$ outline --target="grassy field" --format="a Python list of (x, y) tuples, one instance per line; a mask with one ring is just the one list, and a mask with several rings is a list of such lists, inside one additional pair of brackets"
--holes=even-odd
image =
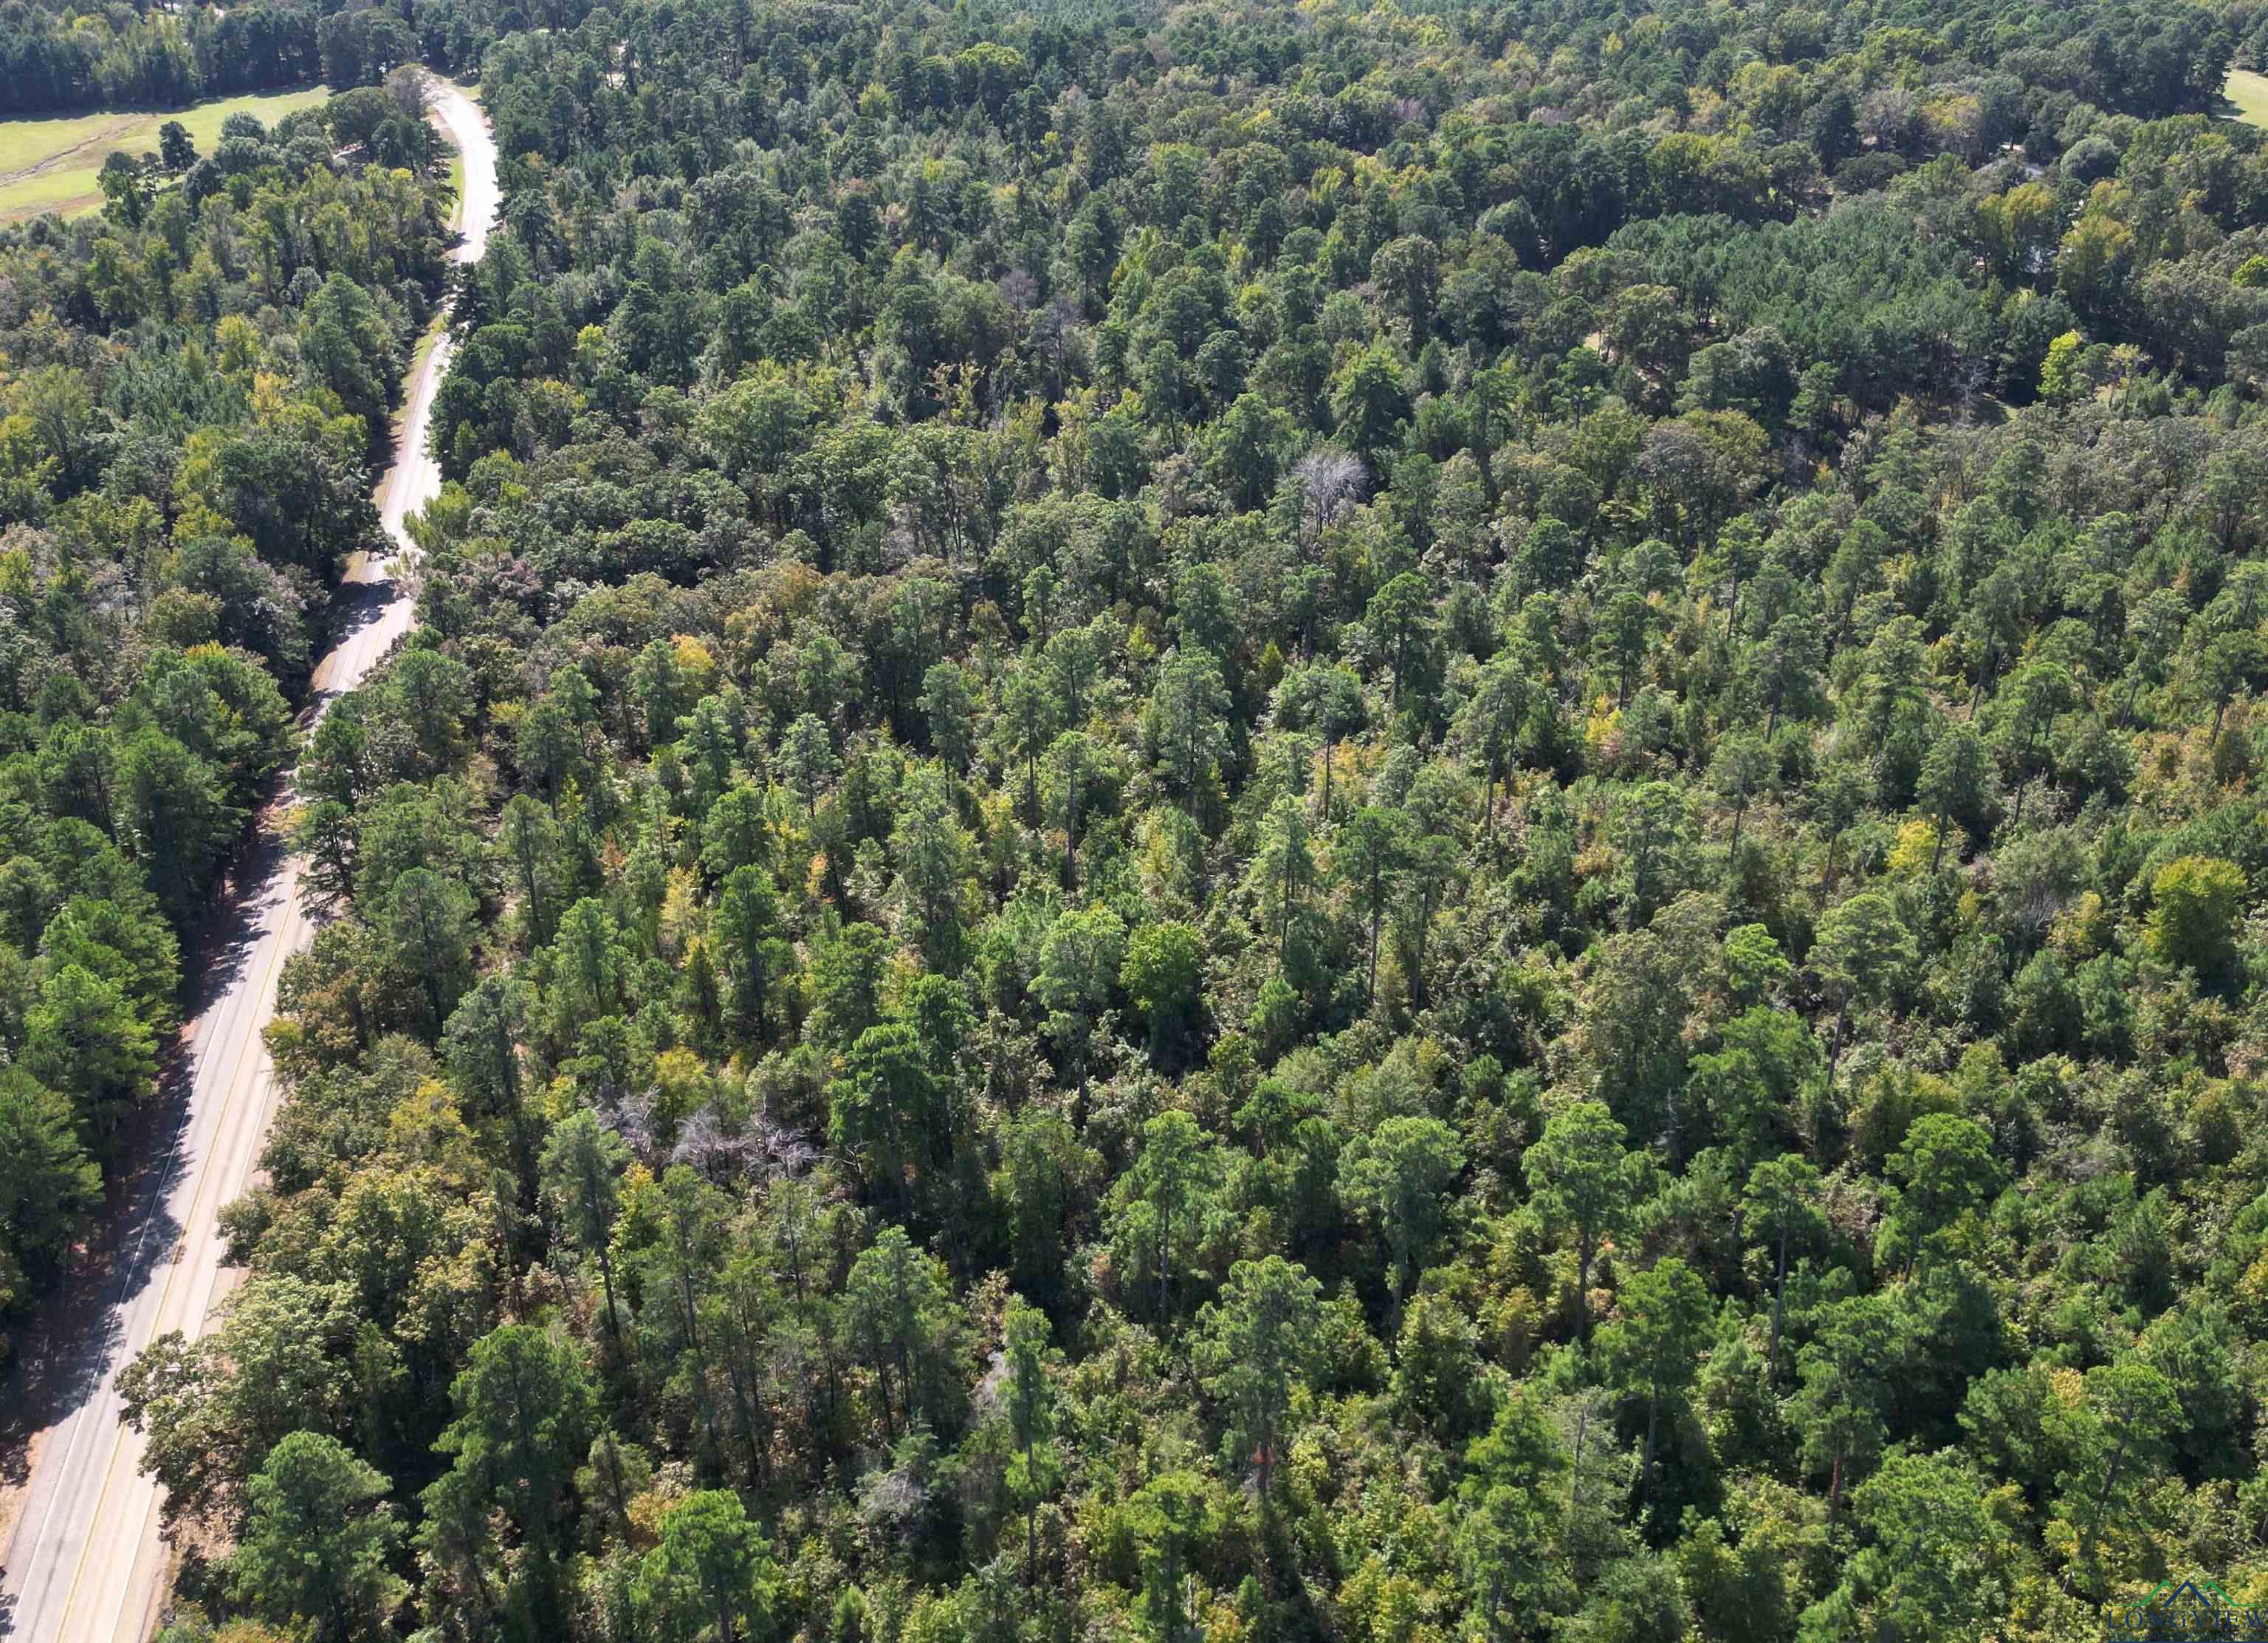
[(160, 125), (177, 119), (188, 129), (201, 154), (211, 151), (228, 114), (243, 109), (270, 125), (288, 114), (320, 103), (328, 93), (319, 86), (295, 91), (263, 93), (208, 101), (180, 111), (127, 111), (0, 122), (0, 221), (17, 221), (51, 210), (70, 215), (99, 207), (103, 201), (97, 178), (104, 159), (114, 149), (136, 155), (156, 151)]
[(2232, 105), (2235, 117), (2256, 125), (2268, 127), (2268, 76), (2249, 70), (2231, 70), (2224, 88), (2224, 97)]

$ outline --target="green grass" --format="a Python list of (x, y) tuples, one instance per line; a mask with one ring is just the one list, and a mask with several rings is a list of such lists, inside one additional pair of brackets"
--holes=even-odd
[(2268, 76), (2249, 70), (2233, 70), (2224, 86), (2224, 97), (2233, 108), (2235, 117), (2257, 126), (2268, 127)]
[(103, 202), (98, 179), (102, 161), (114, 150), (138, 156), (158, 150), (159, 126), (178, 119), (190, 134), (201, 155), (213, 149), (227, 115), (242, 109), (271, 126), (288, 114), (321, 103), (328, 92), (320, 86), (294, 91), (261, 93), (211, 100), (179, 111), (123, 111), (0, 122), (0, 222), (18, 220), (52, 210), (69, 216), (99, 207)]

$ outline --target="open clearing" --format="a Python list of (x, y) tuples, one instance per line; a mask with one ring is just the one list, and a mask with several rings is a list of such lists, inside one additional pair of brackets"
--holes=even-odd
[(2224, 86), (2224, 97), (2233, 106), (2235, 117), (2257, 126), (2268, 126), (2268, 76), (2250, 70), (2235, 70), (2231, 71)]
[(0, 222), (17, 221), (53, 210), (67, 216), (100, 207), (102, 197), (98, 180), (103, 160), (114, 150), (137, 155), (157, 151), (160, 126), (176, 119), (188, 130), (201, 154), (210, 151), (228, 115), (242, 109), (269, 125), (295, 111), (319, 104), (328, 95), (326, 87), (313, 87), (214, 99), (178, 111), (118, 111), (0, 122)]

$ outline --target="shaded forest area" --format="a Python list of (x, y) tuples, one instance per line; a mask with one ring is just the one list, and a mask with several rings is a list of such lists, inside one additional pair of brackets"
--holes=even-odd
[[(450, 75), (473, 71), (498, 33), (531, 26), (522, 8), (486, 0), (408, 0), (404, 3), (300, 4), (294, 0), (254, 0), (246, 4), (130, 4), (122, 0), (7, 0), (0, 5), (0, 118), (120, 107), (180, 108), (200, 99), (325, 82), (335, 92), (378, 84), (389, 70), (417, 62)], [(537, 26), (580, 21), (586, 7), (548, 4), (537, 7)]]
[[(175, 1526), (200, 1530), (170, 1639), (1504, 1640), (2081, 1639), (2170, 1573), (2268, 1595), (2260, 1412), (2268, 1283), (2268, 837), (2260, 807), (2268, 658), (2268, 166), (2261, 133), (2210, 114), (2259, 11), (2154, 4), (1062, 8), (672, 2), (497, 25), (482, 84), (504, 157), (504, 226), (465, 284), (434, 441), (450, 483), (423, 516), (420, 630), (309, 739), (296, 827), (333, 918), (284, 977), (268, 1185), (225, 1213), (247, 1280), (215, 1336), (160, 1341), (128, 1377)], [(279, 484), (357, 474), (438, 268), (431, 189), (276, 134), (193, 206), (186, 181), (92, 223), (0, 234), (2, 949), (40, 1020), (0, 1018), (0, 1118), (46, 1150), (0, 1149), (26, 1271), (60, 1248), (170, 973), (143, 954), (195, 880), (140, 816), (161, 750), (232, 829), (230, 787), (285, 755), (254, 708), (291, 696), (338, 541), (295, 540)], [(115, 999), (66, 1042), (48, 1024), (81, 993)]]
[(370, 493), (409, 347), (433, 313), (452, 233), (444, 185), (410, 172), (340, 164), (332, 157), (356, 111), (422, 135), (423, 119), (373, 88), (263, 126), (234, 114), (209, 156), (174, 130), (155, 167), (107, 170), (104, 213), (66, 224), (50, 216), (0, 232), (0, 1340), (58, 1272), (130, 1134), (128, 1117), (153, 1094), (162, 1051), (181, 1020), (181, 946), (202, 931), (250, 814), (296, 747), (295, 711), (334, 615), (332, 595), (350, 556), (382, 541)]

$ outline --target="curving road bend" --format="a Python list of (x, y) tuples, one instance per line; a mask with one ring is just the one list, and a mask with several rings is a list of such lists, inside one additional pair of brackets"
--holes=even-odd
[[(182, 1095), (155, 1185), (123, 1241), (93, 1327), (76, 1344), (50, 1418), (33, 1437), (33, 1459), (0, 1577), (0, 1635), (30, 1643), (134, 1643), (152, 1632), (167, 1581), (157, 1483), (139, 1471), (144, 1440), (123, 1423), (116, 1377), (136, 1352), (166, 1330), (202, 1335), (235, 1278), (224, 1265), (217, 1212), (249, 1186), (276, 1095), (261, 1033), (274, 1015), (277, 976), (285, 960), (308, 944), (314, 930), (297, 894), (301, 865), (276, 838), (271, 814), (261, 826), (203, 1007), (184, 1033)], [(405, 580), (392, 574), (411, 551), (402, 522), (440, 490), (439, 467), (425, 452), (431, 407), (451, 352), (446, 332), (425, 352), (408, 383), (393, 463), (375, 495), (396, 551), (384, 562), (357, 564), (347, 576), (361, 597), (358, 624), (319, 663), (313, 678), (315, 708), (355, 686), (409, 627), (415, 605)], [(480, 109), (456, 87), (432, 80), (430, 114), (465, 158), (458, 262), (480, 257), (498, 205), (495, 150)]]

